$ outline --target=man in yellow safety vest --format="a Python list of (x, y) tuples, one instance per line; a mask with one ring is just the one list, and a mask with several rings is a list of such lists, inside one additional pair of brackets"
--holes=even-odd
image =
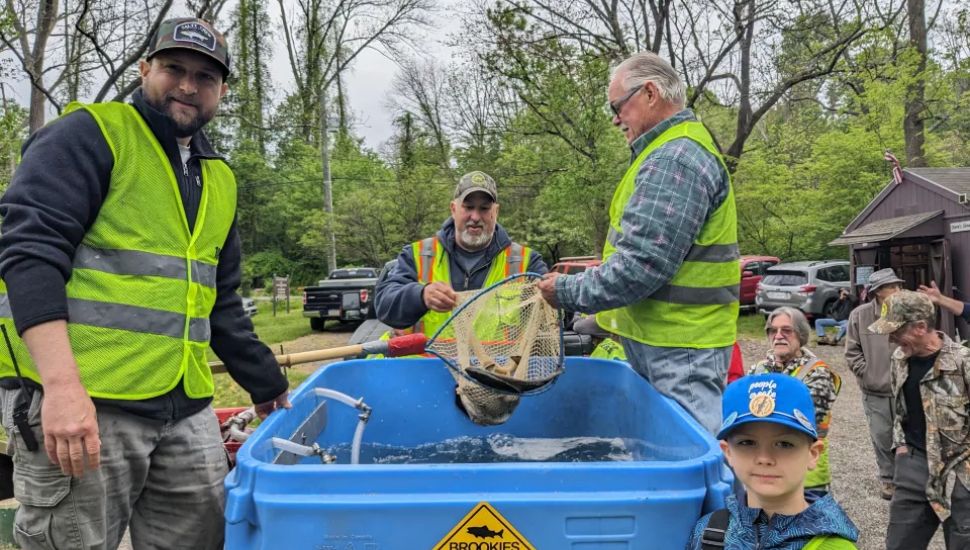
[(13, 531), (21, 548), (115, 549), (128, 529), (134, 547), (214, 549), (224, 546), (224, 478), (228, 468), (218, 422), (211, 408), (214, 386), (206, 354), (210, 346), (226, 365), (229, 373), (249, 394), (261, 418), (287, 403), (287, 382), (269, 349), (256, 338), (237, 291), (240, 281), (240, 244), (236, 226), (236, 183), (230, 168), (211, 147), (202, 129), (211, 119), (226, 92), (230, 63), (226, 39), (203, 19), (185, 18), (162, 21), (149, 43), (147, 57), (140, 64), (141, 85), (129, 103), (71, 104), (60, 118), (35, 133), (25, 145), (22, 161), (0, 205), (3, 221), (0, 248), (0, 320), (10, 344), (0, 341), (0, 412), (14, 457), (14, 493), (20, 504)]
[(424, 333), (430, 338), (443, 325), (456, 305), (456, 291), (477, 290), (498, 282), (512, 274), (528, 272), (543, 274), (548, 270), (539, 253), (528, 247), (512, 241), (503, 227), (497, 223), (499, 208), (496, 182), (481, 171), (473, 171), (459, 178), (450, 207), (451, 216), (435, 235), (407, 245), (399, 255), (395, 266), (375, 290), (375, 305), (377, 318), (394, 329)]
[(735, 204), (729, 173), (711, 135), (689, 109), (685, 109), (685, 84), (670, 65), (653, 52), (633, 54), (614, 70), (607, 93), (614, 124), (622, 130), (632, 150), (632, 163), (616, 189), (610, 208), (610, 228), (603, 251), (603, 264), (575, 275), (563, 276), (552, 272), (539, 286), (548, 302), (572, 311), (595, 313), (597, 322), (604, 330), (620, 336), (630, 364), (661, 392), (678, 402), (711, 433), (717, 432), (721, 423), (720, 401), (736, 331), (740, 275)]

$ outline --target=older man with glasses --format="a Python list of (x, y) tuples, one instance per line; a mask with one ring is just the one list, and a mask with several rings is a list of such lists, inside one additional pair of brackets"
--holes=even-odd
[(808, 342), (811, 329), (805, 315), (799, 310), (788, 306), (774, 309), (768, 316), (765, 327), (769, 347), (765, 359), (750, 368), (748, 374), (782, 373), (795, 377), (805, 383), (811, 394), (815, 409), (815, 423), (820, 441), (825, 444), (816, 466), (805, 479), (805, 493), (821, 496), (829, 492), (831, 477), (828, 456), (828, 433), (830, 428), (832, 408), (841, 388), (841, 378), (823, 361), (803, 345)]
[(616, 189), (610, 209), (610, 229), (603, 251), (603, 264), (575, 275), (549, 274), (539, 285), (547, 301), (573, 311), (596, 314), (596, 321), (604, 330), (620, 336), (630, 364), (661, 392), (675, 400), (713, 434), (721, 425), (720, 400), (736, 331), (740, 275), (735, 204), (728, 171), (712, 137), (685, 104), (685, 85), (673, 67), (654, 53), (646, 52), (629, 57), (614, 70), (607, 94), (614, 124), (623, 132), (631, 149), (631, 165)]

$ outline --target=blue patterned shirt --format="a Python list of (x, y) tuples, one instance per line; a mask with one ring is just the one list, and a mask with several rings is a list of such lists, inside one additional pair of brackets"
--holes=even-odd
[[(640, 167), (635, 179), (635, 189), (622, 215), (621, 223), (622, 235), (616, 244), (616, 252), (598, 267), (575, 275), (559, 277), (556, 281), (556, 295), (562, 307), (568, 310), (592, 313), (624, 306), (643, 300), (669, 282), (678, 271), (695, 239), (712, 213), (718, 208), (728, 195), (728, 175), (718, 160), (692, 139), (682, 138), (664, 144), (648, 156)], [(660, 123), (636, 139), (631, 147), (633, 160), (657, 137), (673, 125), (697, 119), (691, 110), (685, 109)]]

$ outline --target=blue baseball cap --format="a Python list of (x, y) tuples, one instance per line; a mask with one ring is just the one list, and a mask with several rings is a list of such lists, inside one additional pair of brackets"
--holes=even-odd
[(783, 425), (802, 432), (817, 440), (818, 436), (815, 421), (815, 408), (809, 390), (803, 382), (789, 375), (776, 373), (745, 376), (728, 385), (723, 396), (722, 407), (724, 420), (716, 439), (725, 439), (729, 432), (741, 425), (753, 422), (770, 422)]

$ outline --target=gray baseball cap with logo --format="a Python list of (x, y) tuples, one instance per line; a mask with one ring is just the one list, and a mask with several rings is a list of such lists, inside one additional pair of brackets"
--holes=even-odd
[(197, 18), (175, 18), (163, 21), (152, 38), (146, 59), (150, 59), (161, 51), (172, 49), (186, 49), (199, 52), (211, 58), (218, 63), (223, 70), (225, 76), (230, 75), (230, 56), (224, 36), (207, 21)]
[(488, 175), (480, 171), (474, 171), (461, 176), (455, 189), (454, 198), (460, 201), (464, 201), (467, 196), (475, 192), (481, 192), (485, 193), (491, 197), (493, 201), (497, 202), (497, 189), (496, 182)]

